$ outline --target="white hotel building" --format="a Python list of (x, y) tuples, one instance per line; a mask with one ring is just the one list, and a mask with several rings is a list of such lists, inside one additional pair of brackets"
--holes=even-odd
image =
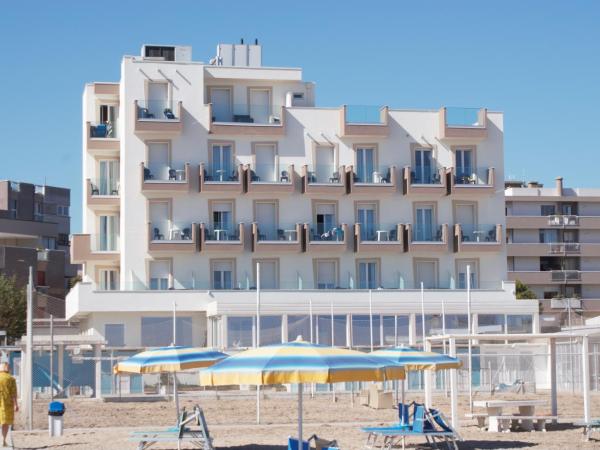
[(256, 332), (256, 263), (260, 263), (261, 344), (290, 340), (301, 334), (326, 345), (371, 346), (416, 342), (421, 336), (421, 286), (423, 282), (427, 334), (441, 330), (441, 310), (445, 310), (447, 330), (467, 329), (467, 266), (471, 272), (473, 325), (479, 332), (526, 332), (539, 330), (537, 301), (515, 301), (513, 282), (507, 282), (503, 173), (503, 114), (482, 109), (403, 110), (386, 107), (315, 107), (315, 83), (303, 81), (301, 68), (262, 67), (260, 45), (218, 45), (217, 56), (208, 64), (191, 60), (191, 47), (143, 46), (142, 55), (123, 57), (120, 82), (86, 84), (83, 96), (83, 234), (73, 235), (72, 260), (83, 265), (84, 279), (67, 295), (67, 319), (78, 319), (83, 330), (104, 336), (109, 346), (137, 347), (167, 345), (172, 341), (172, 310), (176, 304), (178, 344), (211, 345), (226, 348), (252, 346)]

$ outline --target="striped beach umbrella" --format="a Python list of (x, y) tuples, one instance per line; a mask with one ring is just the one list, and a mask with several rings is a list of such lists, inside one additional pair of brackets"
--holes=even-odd
[(409, 371), (433, 370), (435, 371), (447, 369), (457, 369), (462, 366), (462, 362), (457, 358), (443, 354), (418, 350), (410, 347), (393, 347), (391, 348), (385, 348), (371, 352), (370, 355), (377, 357), (381, 357), (387, 360), (391, 359)]
[(177, 418), (179, 421), (179, 401), (178, 397), (176, 372), (190, 369), (203, 368), (208, 367), (223, 359), (228, 357), (228, 355), (213, 349), (182, 346), (167, 346), (144, 351), (134, 355), (127, 359), (119, 362), (114, 367), (114, 373), (119, 374), (126, 373), (143, 374), (169, 372), (173, 373), (173, 386), (175, 401)]
[(404, 378), (405, 370), (393, 361), (352, 350), (329, 347), (313, 344), (303, 341), (300, 336), (296, 341), (251, 349), (241, 352), (200, 371), (201, 384), (214, 386), (247, 384), (256, 385), (285, 384), (298, 384), (298, 440), (302, 443), (302, 401), (303, 383), (328, 383), (366, 381), (384, 381)]

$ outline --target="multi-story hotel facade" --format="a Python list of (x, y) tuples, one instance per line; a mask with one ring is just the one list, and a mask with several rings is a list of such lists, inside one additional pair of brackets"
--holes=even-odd
[[(141, 56), (124, 56), (119, 83), (88, 83), (83, 94), (83, 234), (73, 235), (72, 261), (83, 264), (84, 278), (68, 295), (67, 317), (79, 319), (83, 329), (105, 336), (108, 345), (138, 347), (170, 344), (173, 330), (172, 311), (176, 311), (177, 344), (250, 347), (256, 339), (257, 303), (260, 311), (260, 340), (262, 344), (303, 336), (325, 344), (361, 346), (415, 342), (421, 334), (421, 290), (423, 285), (427, 333), (441, 330), (440, 313), (445, 312), (447, 330), (467, 328), (467, 271), (470, 275), (473, 326), (481, 331), (532, 332), (539, 328), (537, 301), (515, 301), (514, 283), (507, 282), (503, 177), (503, 114), (482, 109), (399, 110), (386, 107), (315, 107), (315, 84), (303, 81), (301, 68), (263, 67), (260, 45), (218, 45), (217, 56), (207, 64), (192, 61), (190, 47), (143, 46)], [(260, 298), (257, 302), (257, 262), (260, 266)]]
[(507, 183), (506, 195), (508, 272), (510, 280), (519, 280), (528, 286), (540, 300), (544, 321), (556, 327), (569, 324), (579, 324), (587, 318), (600, 315), (600, 189), (570, 188), (563, 186), (563, 179), (558, 177), (554, 187), (545, 187), (538, 183)]

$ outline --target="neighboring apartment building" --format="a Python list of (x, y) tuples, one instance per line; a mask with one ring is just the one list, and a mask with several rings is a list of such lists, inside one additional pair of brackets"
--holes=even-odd
[[(16, 276), (19, 285), (23, 286), (27, 284), (29, 266), (34, 268), (34, 281), (38, 290), (53, 297), (64, 299), (71, 278), (77, 275), (77, 267), (70, 263), (69, 241), (70, 229), (70, 189), (3, 180), (0, 183), (0, 272), (10, 276)], [(64, 301), (59, 306), (54, 301), (52, 313), (61, 317), (64, 316)], [(37, 305), (43, 309), (44, 305)]]
[(568, 312), (571, 308), (571, 320), (573, 324), (580, 323), (583, 318), (600, 315), (600, 189), (567, 188), (563, 186), (563, 178), (557, 178), (555, 187), (545, 187), (538, 183), (508, 183), (505, 191), (509, 279), (522, 281), (542, 300), (541, 305), (543, 313), (562, 320), (563, 325), (569, 322)]
[(300, 334), (326, 344), (361, 346), (371, 344), (369, 311), (373, 313), (373, 345), (415, 342), (420, 334), (420, 287), (423, 282), (427, 332), (439, 331), (444, 306), (448, 330), (467, 330), (467, 266), (471, 270), (473, 322), (483, 332), (537, 330), (537, 302), (515, 302), (513, 283), (506, 283), (506, 258), (503, 177), (503, 114), (482, 109), (399, 110), (383, 107), (315, 107), (315, 84), (303, 81), (301, 68), (263, 67), (260, 45), (220, 45), (210, 64), (192, 61), (190, 47), (143, 46), (141, 56), (123, 57), (120, 83), (88, 83), (83, 93), (83, 234), (73, 235), (72, 260), (83, 264), (84, 278), (67, 297), (67, 318), (80, 318), (83, 328), (104, 335), (110, 345), (149, 346), (172, 343), (172, 309), (177, 309), (177, 343), (225, 347), (250, 346), (256, 338), (256, 263), (260, 263), (260, 343), (292, 339)]

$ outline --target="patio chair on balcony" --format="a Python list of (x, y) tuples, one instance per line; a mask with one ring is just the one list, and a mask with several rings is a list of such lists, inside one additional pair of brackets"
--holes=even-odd
[(307, 172), (308, 182), (311, 183), (316, 183), (317, 181), (317, 179), (314, 171), (309, 171)]
[(119, 195), (120, 184), (121, 183), (117, 182), (114, 188), (111, 189), (111, 195)]
[(288, 171), (284, 170), (282, 172), (281, 170), (280, 182), (290, 182), (290, 179)]
[(251, 182), (260, 182), (260, 176), (257, 175), (254, 170), (251, 170), (251, 174), (250, 172), (251, 178)]
[(441, 178), (439, 172), (435, 172), (431, 177), (431, 180), (433, 184), (440, 184), (441, 182)]
[(237, 170), (233, 170), (231, 175), (228, 177), (228, 181), (238, 181), (238, 174)]
[(166, 119), (172, 120), (176, 119), (175, 115), (174, 114), (170, 108), (165, 108), (163, 112)]
[(150, 180), (154, 178), (149, 168), (145, 167), (144, 168), (144, 180)]
[(174, 169), (168, 169), (168, 177), (169, 181), (175, 181), (177, 177), (176, 176), (176, 170)]
[(164, 235), (160, 233), (160, 229), (156, 227), (154, 227), (153, 230), (153, 240), (164, 240)]
[(389, 240), (392, 241), (396, 241), (398, 237), (397, 232), (397, 228), (394, 228), (389, 231)]
[(434, 240), (441, 242), (442, 240), (442, 230), (441, 228), (437, 230), (436, 235), (436, 239)]
[(391, 169), (388, 169), (386, 173), (385, 177), (381, 178), (381, 183), (390, 183), (391, 181)]
[(182, 229), (181, 236), (182, 240), (190, 240), (192, 239), (191, 232), (191, 228), (187, 227)]
[(495, 229), (490, 229), (492, 230), (489, 230), (485, 238), (486, 241), (489, 242), (495, 242), (496, 240), (496, 233)]
[(277, 232), (277, 239), (281, 241), (281, 240), (285, 240), (285, 234), (283, 229), (278, 229)]
[(99, 190), (97, 186), (92, 183), (91, 186), (91, 195), (99, 195)]
[(105, 138), (107, 135), (107, 125), (105, 124), (100, 124), (96, 126), (95, 127), (93, 131), (93, 137), (100, 138)]
[(212, 176), (208, 174), (208, 173), (205, 168), (203, 171), (203, 175), (204, 181), (211, 181), (213, 180)]
[(139, 111), (139, 117), (142, 119), (153, 119), (155, 118), (154, 114), (149, 111), (148, 108), (142, 107)]
[(329, 177), (329, 182), (332, 183), (338, 183), (341, 181), (340, 172), (334, 172), (330, 178)]

